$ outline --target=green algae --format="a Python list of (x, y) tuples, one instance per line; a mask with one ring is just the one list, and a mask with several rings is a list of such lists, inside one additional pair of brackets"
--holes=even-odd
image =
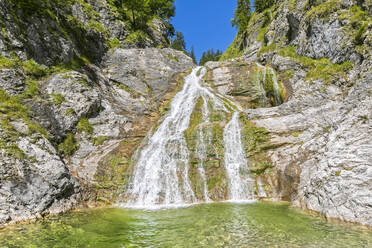
[[(222, 111), (214, 109), (213, 103), (210, 101), (207, 102), (207, 107), (209, 110), (209, 122), (205, 122), (202, 111), (204, 100), (200, 97), (196, 102), (193, 112), (190, 118), (189, 128), (185, 132), (185, 136), (190, 154), (190, 159), (189, 176), (195, 194), (198, 200), (204, 200), (203, 189), (204, 191), (204, 184), (198, 168), (202, 163), (205, 171), (207, 187), (208, 188), (209, 196), (212, 200), (224, 200), (227, 196), (228, 181), (226, 175), (226, 170), (223, 163), (224, 154), (223, 133), (224, 123), (229, 116), (230, 115)], [(204, 140), (206, 144), (206, 157), (204, 160), (200, 160), (197, 155), (197, 144), (200, 139)], [(205, 137), (199, 137), (201, 132)]]
[(110, 208), (106, 209), (86, 210), (54, 217), (31, 224), (26, 224), (0, 229), (0, 247), (11, 247), (18, 248), (22, 247), (59, 248), (65, 247), (74, 248), (93, 248), (150, 247), (163, 248), (180, 247), (184, 248), (205, 247), (224, 247), (228, 248), (253, 247), (309, 247), (324, 248), (357, 247), (370, 247), (372, 243), (372, 232), (354, 225), (328, 222), (323, 218), (310, 215), (291, 207), (286, 204), (258, 203), (248, 205), (225, 203), (217, 204), (203, 204), (185, 208), (150, 211)]

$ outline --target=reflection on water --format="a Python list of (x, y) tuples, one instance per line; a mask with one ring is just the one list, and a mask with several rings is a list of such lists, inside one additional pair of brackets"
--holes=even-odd
[(53, 247), (57, 248), (74, 247), (110, 248), (133, 247), (287, 247), (372, 247), (372, 231), (355, 226), (346, 224), (327, 223), (324, 219), (307, 215), (286, 205), (268, 203), (242, 204), (221, 203), (197, 205), (186, 208), (150, 211), (112, 208), (108, 209), (88, 210), (51, 218), (32, 224), (16, 226), (0, 230), (0, 247), (39, 247)]

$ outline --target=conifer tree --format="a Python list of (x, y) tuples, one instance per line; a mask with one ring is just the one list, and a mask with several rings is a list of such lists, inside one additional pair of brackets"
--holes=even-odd
[(251, 11), (251, 5), (250, 0), (238, 0), (237, 4), (237, 8), (234, 13), (234, 17), (231, 22), (233, 27), (234, 25), (238, 30), (238, 32), (245, 30), (248, 25), (250, 19)]
[(194, 47), (192, 46), (189, 56), (190, 56), (195, 64), (197, 64), (197, 62), (195, 56)]
[(186, 42), (185, 44), (184, 36), (181, 32), (177, 31), (174, 38), (171, 42), (171, 48), (182, 51), (185, 51), (186, 47)]
[(130, 21), (132, 26), (135, 30), (142, 29), (147, 23), (150, 20), (155, 16), (157, 16), (163, 20), (166, 24), (170, 24), (169, 19), (175, 15), (175, 11), (174, 0), (113, 0), (113, 2), (118, 9), (121, 13), (125, 14)]
[(209, 61), (218, 61), (222, 55), (223, 53), (222, 51), (218, 50), (215, 52), (214, 49), (210, 49), (205, 52), (203, 52), (202, 56), (199, 62), (199, 65), (203, 65)]

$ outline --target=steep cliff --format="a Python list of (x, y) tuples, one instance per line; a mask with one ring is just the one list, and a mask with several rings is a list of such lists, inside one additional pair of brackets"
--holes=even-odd
[(66, 211), (85, 202), (111, 202), (118, 193), (131, 167), (130, 158), (136, 147), (156, 121), (167, 109), (167, 102), (179, 88), (182, 82), (176, 76), (194, 66), (192, 60), (182, 52), (166, 48), (162, 49), (153, 47), (168, 47), (168, 41), (165, 24), (159, 19), (155, 18), (150, 21), (143, 37), (131, 29), (129, 23), (109, 1), (22, 1), (0, 0), (0, 170), (0, 225)]
[[(227, 80), (230, 72), (223, 69), (239, 62), (244, 63), (257, 62), (274, 68), (282, 85), (286, 89), (285, 103), (274, 107), (249, 109), (245, 111), (246, 119), (258, 127), (266, 128), (271, 144), (260, 156), (272, 165), (256, 174), (257, 194), (263, 198), (290, 200), (294, 205), (323, 214), (329, 218), (338, 218), (348, 221), (372, 225), (372, 138), (372, 74), (371, 70), (372, 32), (371, 1), (330, 0), (324, 1), (285, 0), (278, 2), (261, 13), (253, 13), (247, 29), (240, 33), (224, 55), (224, 59), (240, 56), (242, 57), (208, 65), (216, 78), (225, 78), (226, 83), (224, 87), (230, 88), (230, 96), (234, 85), (234, 80)], [(251, 161), (255, 161), (256, 157), (247, 155)], [(244, 83), (249, 87), (249, 82)]]

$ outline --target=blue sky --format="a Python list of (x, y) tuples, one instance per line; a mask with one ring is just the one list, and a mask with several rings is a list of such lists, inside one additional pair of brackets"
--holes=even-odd
[(176, 14), (172, 21), (174, 26), (177, 31), (181, 31), (184, 35), (188, 51), (193, 45), (197, 60), (199, 60), (203, 52), (212, 48), (215, 50), (219, 49), (223, 51), (231, 44), (235, 37), (236, 33), (236, 29), (231, 26), (231, 20), (233, 16), (233, 13), (236, 8), (236, 0), (175, 0), (176, 8)]

